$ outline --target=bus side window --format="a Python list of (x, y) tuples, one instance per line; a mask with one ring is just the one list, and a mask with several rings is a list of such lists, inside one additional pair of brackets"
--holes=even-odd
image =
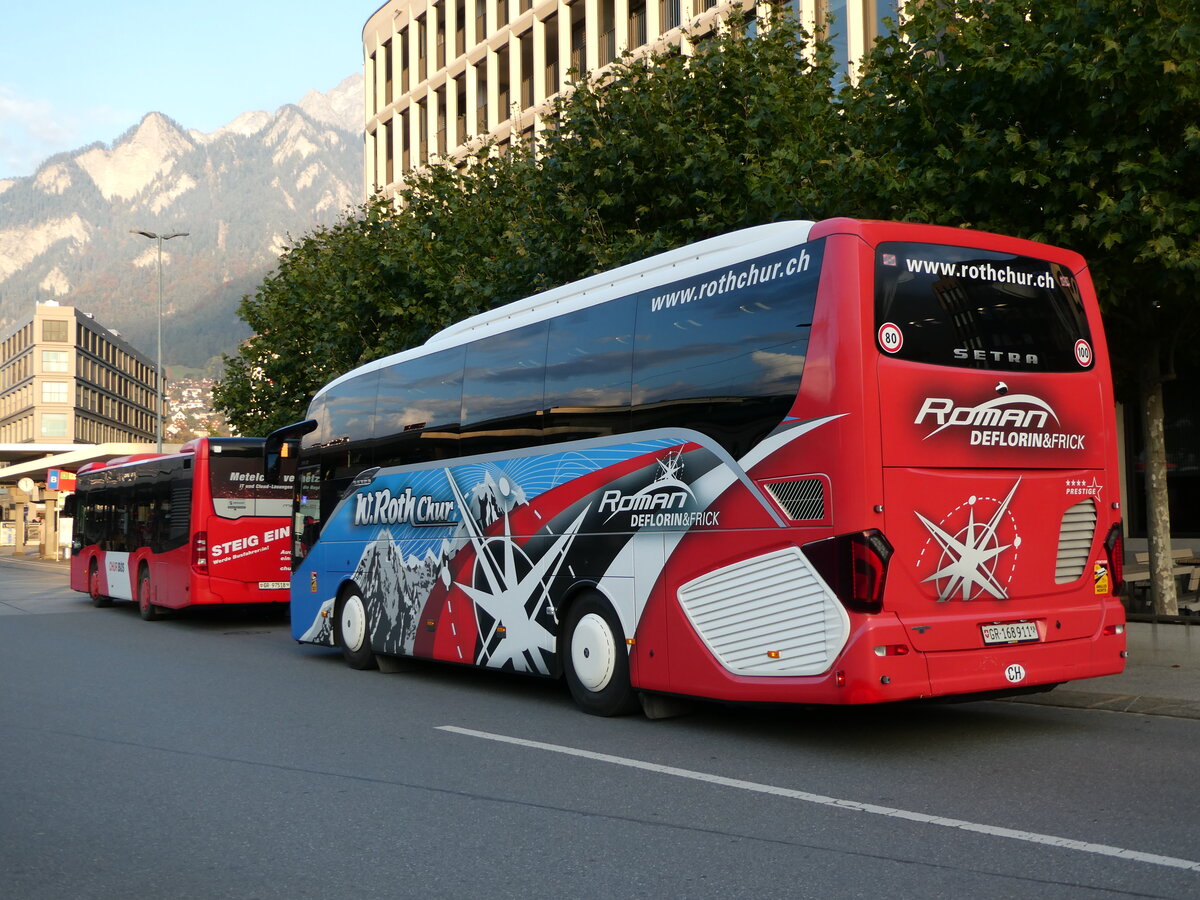
[(375, 464), (383, 468), (400, 465), (453, 458), (458, 455), (465, 346), (458, 346), (402, 363), (383, 372), (380, 377), (376, 417), (376, 441)]
[(547, 441), (568, 441), (625, 433), (630, 430), (634, 314), (636, 306), (632, 296), (563, 315), (551, 320), (546, 365), (545, 407), (546, 411), (545, 432)]
[(498, 452), (540, 445), (543, 438), (543, 416), (548, 327), (548, 322), (540, 322), (479, 339), (468, 346), (462, 393), (462, 430), (461, 451), (463, 455)]
[[(781, 422), (795, 401), (805, 361), (823, 249), (821, 241), (804, 245), (809, 263), (803, 271), (671, 307), (654, 305), (666, 288), (643, 292), (638, 309), (633, 364), (634, 430), (671, 427), (696, 429), (714, 439), (738, 459)], [(759, 261), (763, 269), (775, 270), (779, 257), (796, 255), (793, 249)]]

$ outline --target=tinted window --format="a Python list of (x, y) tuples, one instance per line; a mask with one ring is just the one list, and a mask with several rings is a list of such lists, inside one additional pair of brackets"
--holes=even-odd
[(462, 395), (462, 454), (498, 452), (541, 443), (548, 322), (541, 322), (477, 340), (468, 345)]
[(292, 484), (290, 479), (285, 478), (278, 484), (266, 484), (263, 474), (263, 454), (260, 442), (238, 446), (228, 446), (213, 442), (209, 448), (209, 478), (215, 514), (227, 518), (239, 518), (245, 516), (289, 516), (291, 511)]
[(325, 416), (328, 420), (329, 440), (335, 441), (347, 439), (353, 442), (368, 440), (373, 434), (379, 373), (377, 369), (343, 381), (325, 393)]
[(1080, 294), (1072, 273), (1062, 265), (1012, 254), (940, 245), (896, 242), (881, 244), (877, 250), (875, 300), (877, 345), (888, 355), (917, 362), (985, 369), (1049, 371), (1079, 371), (1092, 365), (1088, 331)]
[(714, 437), (737, 458), (781, 422), (795, 398), (803, 369), (822, 260), (823, 242), (818, 241), (639, 295), (633, 367), (634, 428), (691, 427)]
[(561, 441), (623, 433), (629, 430), (633, 350), (634, 298), (629, 297), (570, 313), (550, 321), (545, 380), (546, 440)]
[(379, 394), (376, 412), (376, 440), (375, 464), (383, 467), (454, 457), (457, 453), (462, 394), (462, 370), (465, 351), (463, 347), (455, 347), (401, 363), (381, 372), (379, 384)]

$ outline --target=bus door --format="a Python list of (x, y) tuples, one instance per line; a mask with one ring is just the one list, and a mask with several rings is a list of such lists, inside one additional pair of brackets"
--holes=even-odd
[(996, 644), (1088, 638), (1097, 634), (1112, 586), (1104, 544), (1117, 515), (1112, 508), (1118, 486), (1106, 449), (1113, 439), (1112, 397), (1105, 370), (1096, 366), (1094, 342), (1078, 287), (1069, 267), (1011, 253), (931, 244), (883, 243), (876, 248), (875, 338), (882, 439), (885, 533), (895, 550), (889, 568), (883, 606), (899, 616), (915, 649), (928, 652), (978, 649)]

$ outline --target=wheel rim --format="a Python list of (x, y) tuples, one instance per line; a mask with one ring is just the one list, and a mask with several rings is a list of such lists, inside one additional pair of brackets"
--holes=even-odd
[(100, 598), (99, 587), (99, 582), (98, 569), (93, 565), (89, 571), (89, 594), (93, 600)]
[(150, 587), (148, 578), (144, 577), (139, 580), (139, 603), (143, 611), (149, 610), (151, 605), (150, 600)]
[(599, 614), (589, 613), (581, 618), (572, 632), (570, 649), (572, 666), (581, 685), (589, 691), (598, 692), (604, 689), (610, 682), (614, 673), (617, 648), (615, 638), (606, 621)]
[(363, 645), (366, 633), (366, 615), (361, 597), (356, 594), (348, 597), (343, 606), (340, 619), (340, 628), (343, 644), (347, 650), (354, 652), (359, 650)]

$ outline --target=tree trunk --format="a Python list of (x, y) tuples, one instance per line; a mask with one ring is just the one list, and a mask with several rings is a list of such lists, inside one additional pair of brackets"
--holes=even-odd
[(1178, 604), (1176, 583), (1171, 571), (1173, 567), (1168, 499), (1166, 453), (1165, 447), (1161, 360), (1157, 342), (1152, 342), (1143, 358), (1139, 382), (1141, 424), (1144, 449), (1144, 466), (1147, 530), (1153, 604), (1156, 614), (1178, 616)]

